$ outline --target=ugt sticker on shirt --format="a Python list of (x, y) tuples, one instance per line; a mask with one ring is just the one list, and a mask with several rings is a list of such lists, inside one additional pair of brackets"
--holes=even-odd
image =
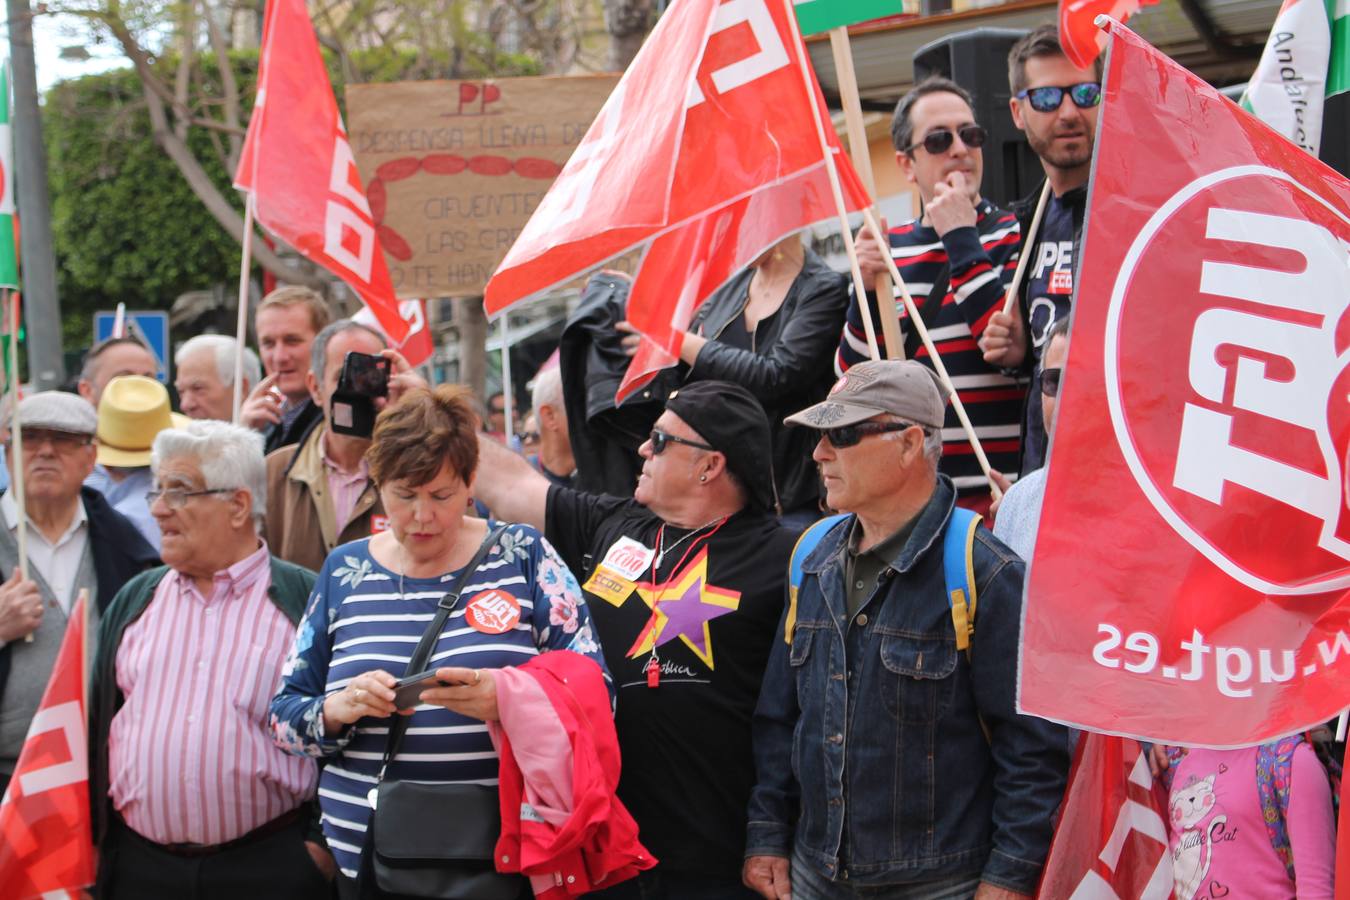
[(520, 620), (520, 605), (517, 599), (509, 593), (496, 589), (492, 589), (475, 595), (466, 606), (465, 619), (472, 628), (486, 634), (502, 634), (513, 629)]

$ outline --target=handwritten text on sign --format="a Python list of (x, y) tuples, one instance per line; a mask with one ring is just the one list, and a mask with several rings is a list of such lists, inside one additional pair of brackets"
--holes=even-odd
[(583, 136), (618, 80), (616, 76), (569, 76), (456, 82), (440, 81), (352, 85), (346, 90), (351, 144), (364, 181), (395, 289), (401, 297), (460, 296), (479, 294)]

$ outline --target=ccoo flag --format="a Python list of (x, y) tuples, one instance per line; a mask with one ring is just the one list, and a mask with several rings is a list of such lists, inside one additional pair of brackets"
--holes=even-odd
[(0, 72), (0, 287), (19, 288), (15, 234), (15, 219), (13, 147), (11, 128), (9, 76), (9, 65), (7, 60)]
[(1258, 65), (1240, 101), (1240, 105), (1300, 147), (1317, 157), (1321, 140), (1324, 98), (1350, 90), (1350, 0), (1284, 0)]

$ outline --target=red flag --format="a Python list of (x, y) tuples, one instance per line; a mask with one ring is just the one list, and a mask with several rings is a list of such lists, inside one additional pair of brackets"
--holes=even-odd
[[(414, 369), (428, 361), (434, 353), (434, 340), (427, 322), (425, 301), (420, 299), (399, 301), (400, 316), (407, 323), (408, 331), (407, 335), (401, 343), (390, 341)], [(351, 317), (355, 321), (383, 332), (383, 328), (368, 307), (364, 307)]]
[(491, 316), (628, 250), (641, 246), (645, 253), (629, 298), (628, 318), (647, 338), (620, 391), (620, 399), (678, 358), (678, 333), (711, 292), (781, 237), (836, 214), (817, 125), (823, 129), (850, 210), (862, 209), (869, 202), (838, 142), (805, 57), (790, 9), (782, 0), (682, 0), (668, 9), (486, 288), (485, 308)]
[(1166, 823), (1167, 797), (1165, 789), (1151, 777), (1145, 750), (1133, 740), (1086, 732), (1081, 739), (1038, 895), (1047, 898), (1116, 898), (1120, 900), (1166, 900), (1172, 896), (1173, 874)]
[(1020, 708), (1025, 712), (1096, 730), (1186, 745), (1232, 747), (1266, 741), (1325, 722), (1350, 704), (1350, 519), (1345, 502), (1350, 382), (1350, 183), (1120, 26), (1113, 24), (1068, 364), (1060, 399), (1039, 535), (1027, 587), (1021, 650)]
[(367, 198), (343, 127), (315, 34), (302, 0), (269, 0), (259, 67), (257, 98), (235, 178), (235, 187), (252, 194), (258, 223), (287, 241), (304, 256), (339, 276), (368, 306), (392, 340), (402, 342), (409, 327), (401, 317)]
[(1095, 22), (1098, 15), (1106, 15), (1123, 23), (1143, 6), (1156, 5), (1160, 0), (1059, 0), (1058, 15), (1058, 28), (1060, 42), (1066, 56), (1076, 67), (1085, 69), (1091, 66), (1106, 44), (1107, 36), (1105, 31), (1097, 28)]
[(57, 896), (94, 884), (95, 862), (90, 816), (84, 676), (85, 613), (83, 596), (72, 610), (49, 683), (33, 719), (6, 794), (0, 804), (0, 895), (13, 900)]

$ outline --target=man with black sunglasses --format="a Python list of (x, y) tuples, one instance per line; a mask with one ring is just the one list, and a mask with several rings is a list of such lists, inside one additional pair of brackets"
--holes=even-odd
[(755, 781), (750, 728), (760, 683), (782, 611), (787, 563), (796, 536), (779, 525), (774, 510), (771, 435), (767, 417), (755, 397), (741, 385), (712, 380), (688, 383), (672, 394), (639, 452), (643, 467), (632, 499), (584, 493), (549, 483), (522, 458), (483, 436), (475, 493), (499, 518), (538, 526), (580, 580), (617, 694), (616, 726), (623, 763), (618, 795), (638, 823), (644, 844), (660, 861), (656, 867), (595, 896), (610, 900), (754, 900), (740, 879), (749, 795)]
[[(750, 807), (745, 880), (770, 900), (789, 895), (826, 900), (936, 898), (1006, 899), (1034, 894), (1052, 834), (1052, 816), (1061, 799), (1069, 761), (1063, 728), (1015, 711), (1017, 651), (1024, 567), (1013, 553), (977, 523), (972, 534), (954, 523), (955, 489), (938, 468), (947, 394), (931, 370), (914, 361), (868, 361), (842, 376), (827, 399), (785, 420), (815, 430), (820, 436), (815, 452), (831, 507), (850, 514), (826, 531), (812, 550), (792, 563), (801, 574), (767, 668), (753, 725), (757, 780)], [(977, 618), (959, 635), (948, 594), (946, 535), (956, 528)]]
[[(1044, 185), (1014, 205), (1023, 237), (1022, 253), (1030, 254), (1015, 313), (994, 315), (981, 346), (987, 359), (998, 357), (1003, 365), (1016, 365), (1008, 348), (1016, 347), (1024, 354), (1027, 370), (1034, 370), (1042, 357), (1051, 325), (1069, 312), (1074, 288), (1101, 93), (1101, 58), (1088, 69), (1077, 68), (1063, 53), (1055, 24), (1044, 24), (1017, 42), (1009, 53), (1010, 109), (1014, 121), (1040, 159), (1051, 191), (1035, 235), (1028, 232)], [(1021, 473), (1025, 475), (1044, 464), (1046, 434), (1034, 378), (1023, 420)]]
[[(1000, 369), (1000, 365), (1016, 365), (1022, 357), (990, 362), (975, 344), (1002, 303), (1016, 267), (1017, 222), (1011, 213), (998, 209), (980, 196), (985, 130), (975, 122), (969, 93), (947, 78), (926, 78), (898, 102), (891, 131), (898, 163), (906, 178), (917, 186), (924, 205), (922, 217), (888, 231), (889, 250), (917, 305), (994, 470), (1015, 471), (1024, 387)], [(943, 430), (947, 441), (941, 470), (953, 480), (965, 505), (986, 509), (990, 500), (988, 484), (955, 412), (949, 409)], [(860, 307), (853, 299), (836, 358), (837, 375), (869, 357)], [(881, 244), (865, 227), (858, 235), (858, 258), (869, 294), (868, 311), (877, 309), (870, 290), (877, 275), (887, 270)], [(902, 307), (899, 312), (907, 356), (932, 365)]]

